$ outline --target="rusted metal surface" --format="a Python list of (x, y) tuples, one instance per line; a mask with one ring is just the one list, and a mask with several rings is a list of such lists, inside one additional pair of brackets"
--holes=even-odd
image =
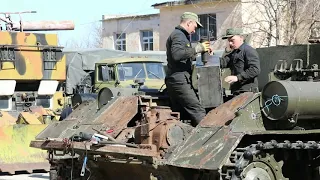
[[(141, 117), (136, 117), (138, 109), (137, 96), (130, 97), (119, 97), (111, 103), (108, 103), (107, 105), (97, 112), (92, 114), (90, 110), (93, 102), (88, 102), (87, 105), (82, 104), (67, 118), (63, 121), (51, 126), (48, 131), (44, 131), (50, 139), (55, 139), (53, 138), (62, 139), (60, 138), (69, 139), (66, 141), (34, 141), (29, 145), (32, 147), (48, 150), (52, 149), (59, 150), (64, 150), (65, 152), (69, 152), (71, 148), (76, 151), (86, 151), (91, 154), (108, 154), (114, 156), (129, 155), (159, 158), (164, 158), (166, 153), (172, 150), (170, 148), (187, 138), (193, 128), (192, 126), (180, 122), (178, 113), (172, 112), (170, 108), (164, 107), (150, 107), (146, 105), (140, 106), (142, 111)], [(77, 142), (70, 140), (71, 135), (77, 134), (80, 132), (90, 133), (94, 130), (101, 132), (101, 129), (115, 137), (115, 141), (111, 142), (115, 145), (101, 143), (99, 146), (93, 145), (89, 142), (91, 140), (85, 140), (82, 142)], [(124, 143), (133, 142), (129, 140), (133, 139), (138, 148), (132, 148), (123, 144), (119, 144), (120, 141)], [(62, 135), (57, 134), (53, 131), (57, 129), (65, 129), (68, 127), (66, 131), (61, 133)], [(137, 121), (136, 126), (128, 127), (129, 120), (132, 123)], [(88, 112), (84, 115), (79, 112)], [(76, 130), (71, 129), (77, 126)], [(56, 137), (52, 136), (52, 134), (56, 134)], [(99, 112), (99, 116), (95, 114)]]
[(130, 155), (139, 156), (150, 157), (158, 157), (159, 154), (155, 151), (152, 151), (148, 149), (132, 148), (123, 146), (113, 145), (100, 146), (96, 146), (91, 143), (87, 142), (74, 142), (56, 141), (52, 141), (48, 140), (46, 141), (31, 141), (30, 146), (31, 147), (44, 149), (48, 150), (52, 149), (59, 150), (64, 150), (68, 151), (72, 150), (77, 151), (87, 151), (88, 154), (109, 154)]
[[(188, 125), (184, 124), (179, 121), (179, 114), (172, 112), (171, 109), (159, 107), (155, 107), (150, 109), (143, 113), (144, 115), (139, 126), (136, 130), (135, 135), (135, 143), (143, 145), (148, 145), (155, 146), (158, 151), (163, 157), (170, 147), (170, 145), (174, 145), (178, 142), (183, 141), (184, 137), (188, 135), (188, 131), (183, 129), (188, 129)], [(178, 136), (173, 138), (168, 135), (171, 135), (173, 130), (178, 131)], [(172, 127), (176, 127), (175, 129)]]
[(21, 23), (23, 24), (21, 26), (20, 23), (12, 23), (12, 30), (25, 31), (48, 31), (67, 30), (74, 30), (74, 28), (75, 26), (73, 21), (40, 21), (36, 22), (26, 21)]
[(232, 150), (236, 147), (243, 136), (243, 133), (231, 133), (229, 128), (219, 127), (206, 128), (198, 127), (192, 131), (192, 135), (179, 147), (174, 151), (168, 160), (167, 164), (180, 167), (200, 169), (218, 170), (225, 163), (232, 152)]
[(53, 122), (47, 126), (44, 130), (37, 135), (35, 139), (37, 140), (41, 140), (49, 138), (53, 138), (66, 137), (69, 135), (65, 134), (68, 130), (68, 126), (69, 127), (72, 129), (73, 126), (77, 124), (77, 121), (73, 120), (68, 120), (70, 121), (65, 121)]
[(95, 122), (98, 123), (103, 123), (104, 126), (109, 128), (113, 130), (113, 131), (112, 135), (117, 136), (123, 128), (127, 126), (128, 122), (137, 114), (138, 110), (138, 97), (134, 96), (130, 96), (132, 97), (119, 97), (119, 99), (116, 103), (112, 103), (108, 109), (108, 110), (103, 112)]
[(241, 95), (235, 97), (227, 102), (210, 111), (200, 123), (199, 126), (203, 127), (222, 126), (226, 125), (226, 123), (236, 117), (235, 111), (236, 113), (237, 109), (244, 105), (254, 97), (254, 94), (250, 92), (246, 92), (246, 93), (239, 94)]
[(125, 129), (117, 136), (116, 140), (119, 142), (125, 142), (129, 139), (134, 137), (135, 129), (136, 128), (127, 128), (129, 129)]
[(112, 130), (113, 132), (109, 134), (116, 137), (123, 129), (132, 118), (137, 114), (138, 108), (138, 99), (135, 95), (131, 97), (118, 97), (113, 99), (109, 103), (99, 110), (96, 109), (97, 106), (95, 101), (92, 101), (83, 103), (77, 108), (63, 121), (57, 123), (53, 123), (49, 125), (46, 129), (37, 136), (38, 140), (49, 138), (70, 138), (71, 136), (80, 132), (93, 133), (97, 133), (93, 128), (101, 131)]
[[(0, 12), (0, 14), (4, 14), (6, 16), (3, 18), (0, 17), (0, 21), (4, 21), (6, 28), (7, 31), (45, 31), (64, 30), (74, 30), (74, 22), (72, 21), (67, 20), (61, 21), (40, 21), (36, 22), (32, 21), (22, 21), (21, 15), (25, 13), (36, 13), (36, 11), (26, 11), (22, 12)], [(12, 13), (13, 14), (18, 14), (20, 18), (20, 22), (13, 22), (11, 18)]]
[(25, 21), (27, 22), (23, 22), (23, 26), (22, 27), (24, 31), (46, 31), (63, 30), (74, 30), (74, 28), (75, 26), (73, 21), (45, 21), (31, 22)]

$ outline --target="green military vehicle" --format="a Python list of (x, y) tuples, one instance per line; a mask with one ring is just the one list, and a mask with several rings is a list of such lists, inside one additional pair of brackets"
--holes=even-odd
[[(121, 57), (114, 57), (101, 60), (94, 63), (94, 70), (88, 71), (74, 88), (76, 93), (68, 95), (70, 96), (72, 108), (74, 109), (84, 101), (96, 100), (97, 96), (104, 96), (105, 102), (106, 103), (114, 97), (122, 95), (133, 95), (139, 91), (144, 94), (153, 94), (162, 93), (166, 88), (164, 80), (165, 76), (165, 65), (160, 59), (156, 58), (132, 56), (125, 56)], [(122, 92), (121, 88), (130, 89)], [(68, 78), (67, 80), (67, 90), (68, 88)], [(78, 76), (82, 74), (78, 72)]]
[(165, 72), (163, 64), (161, 60), (153, 58), (146, 58), (122, 57), (120, 58), (113, 58), (105, 59), (100, 61), (95, 64), (95, 68), (94, 89), (97, 91), (105, 87), (134, 88), (140, 87), (142, 89), (154, 89), (161, 90), (165, 89), (164, 84)]
[[(140, 85), (144, 81), (144, 88), (156, 88), (160, 89), (164, 82), (165, 71), (164, 73), (166, 55), (165, 52), (160, 51), (148, 52), (129, 52), (107, 49), (102, 48), (98, 49), (66, 49), (63, 51), (66, 56), (67, 64), (67, 76), (65, 85), (66, 89), (65, 93), (71, 96), (75, 94), (83, 94), (98, 93), (98, 91), (104, 87), (133, 87), (139, 82)], [(134, 69), (139, 68), (137, 72)], [(104, 73), (108, 71), (110, 73)]]
[[(222, 82), (223, 73), (219, 66), (209, 65), (197, 66), (195, 71), (198, 77), (196, 85), (201, 104), (210, 110), (202, 121), (195, 128), (182, 122), (180, 118), (180, 114), (171, 110), (168, 104), (158, 104), (156, 93), (151, 96), (135, 94), (124, 96), (116, 96), (107, 103), (99, 103), (106, 101), (103, 93), (98, 94), (97, 102), (93, 101), (82, 103), (70, 115), (66, 120), (52, 124), (39, 134), (35, 141), (31, 142), (30, 146), (48, 151), (51, 168), (50, 176), (52, 180), (63, 179), (106, 179), (181, 180), (318, 180), (320, 176), (320, 125), (319, 68), (319, 54), (320, 44), (307, 45), (283, 46), (259, 49), (262, 73), (259, 78), (261, 92), (247, 92), (232, 98), (226, 98)], [(125, 92), (136, 88), (117, 88)], [(59, 155), (58, 159), (53, 155)]]

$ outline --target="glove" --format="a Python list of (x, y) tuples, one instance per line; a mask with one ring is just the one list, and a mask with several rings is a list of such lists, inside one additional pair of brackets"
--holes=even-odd
[(210, 45), (211, 44), (207, 41), (206, 41), (202, 43), (198, 43), (195, 48), (196, 53), (200, 53), (209, 51)]
[(228, 45), (225, 49), (225, 53), (231, 53), (232, 51), (231, 47), (229, 46)]
[(233, 52), (233, 48), (232, 50), (228, 45), (225, 49), (225, 52), (224, 50), (222, 57), (223, 55), (223, 57), (232, 53)]

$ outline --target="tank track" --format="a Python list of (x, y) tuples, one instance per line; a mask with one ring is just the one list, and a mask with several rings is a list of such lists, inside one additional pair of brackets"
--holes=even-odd
[[(284, 177), (282, 170), (284, 163), (282, 160), (276, 160), (274, 155), (279, 154), (279, 150), (283, 152), (289, 150), (320, 150), (320, 142), (312, 141), (292, 141), (286, 140), (279, 142), (275, 140), (264, 142), (258, 140), (256, 144), (252, 144), (248, 146), (235, 149), (229, 158), (229, 160), (223, 168), (222, 167), (221, 176), (223, 180), (249, 180), (253, 179), (268, 180), (289, 180), (289, 178)], [(269, 175), (270, 178), (261, 178), (262, 174)], [(318, 157), (320, 156), (320, 151), (317, 151)]]

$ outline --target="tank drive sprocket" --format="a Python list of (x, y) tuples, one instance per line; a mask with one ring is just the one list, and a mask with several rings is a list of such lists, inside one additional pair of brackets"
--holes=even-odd
[(240, 175), (240, 179), (243, 180), (288, 180), (290, 179), (284, 177), (282, 173), (283, 162), (281, 161), (277, 162), (275, 159), (273, 154), (264, 153), (260, 153), (258, 154), (253, 156), (253, 161), (246, 166), (243, 170)]
[(258, 150), (250, 146), (246, 148), (237, 148), (231, 155), (229, 159), (230, 160), (227, 164), (222, 170), (222, 174), (223, 180), (290, 180), (283, 176), (282, 169), (284, 164), (282, 160), (277, 161), (273, 154), (262, 150)]

